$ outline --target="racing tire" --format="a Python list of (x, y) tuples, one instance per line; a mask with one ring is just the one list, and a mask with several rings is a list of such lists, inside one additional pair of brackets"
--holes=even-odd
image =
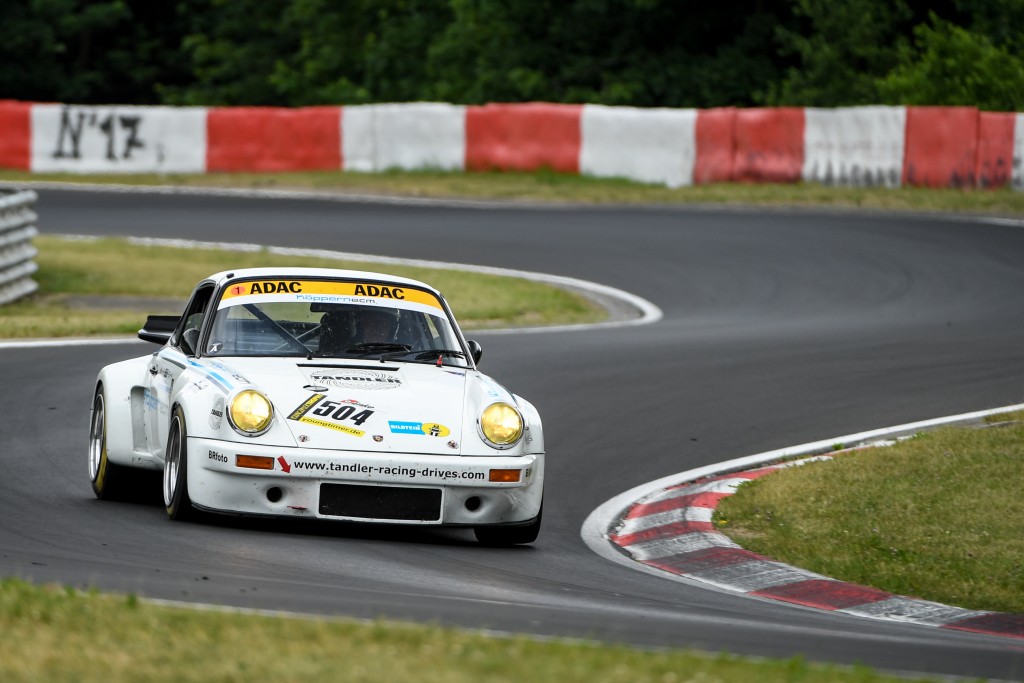
[(88, 460), (91, 485), (96, 497), (103, 500), (121, 500), (127, 498), (135, 482), (131, 468), (113, 463), (108, 459), (105, 402), (102, 384), (97, 389), (94, 397), (90, 427), (89, 455)]
[(474, 528), (474, 533), (478, 542), (488, 546), (507, 546), (533, 543), (539, 535), (542, 520), (543, 504), (536, 518), (522, 526), (480, 526)]
[(176, 406), (173, 413), (168, 436), (163, 473), (163, 495), (166, 511), (169, 518), (176, 521), (187, 521), (197, 518), (197, 513), (191, 502), (188, 490), (187, 461), (187, 432), (185, 420), (181, 408)]

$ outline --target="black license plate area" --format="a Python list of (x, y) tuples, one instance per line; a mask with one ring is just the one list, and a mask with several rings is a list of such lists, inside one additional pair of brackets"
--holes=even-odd
[(319, 510), (320, 515), (356, 518), (410, 521), (439, 521), (441, 516), (441, 505), (442, 493), (441, 489), (358, 485), (354, 484), (334, 484), (324, 483), (320, 485)]

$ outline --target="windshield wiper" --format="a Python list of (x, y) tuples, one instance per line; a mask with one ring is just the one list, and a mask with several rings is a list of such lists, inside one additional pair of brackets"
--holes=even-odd
[(363, 342), (345, 348), (345, 353), (358, 353), (363, 355), (375, 353), (381, 353), (392, 352), (405, 353), (411, 351), (411, 346), (408, 344), (389, 342)]
[(349, 346), (335, 353), (325, 354), (310, 351), (307, 357), (307, 361), (316, 358), (336, 358), (343, 357), (338, 354), (351, 354), (368, 355), (376, 353), (396, 352), (401, 354), (407, 352), (411, 347), (407, 344), (388, 342), (364, 342)]
[(404, 350), (391, 353), (387, 353), (381, 356), (381, 362), (388, 360), (412, 354), (416, 354), (414, 360), (421, 360), (445, 356), (455, 356), (465, 358), (466, 354), (462, 351), (451, 349), (422, 349), (414, 350), (408, 348)]

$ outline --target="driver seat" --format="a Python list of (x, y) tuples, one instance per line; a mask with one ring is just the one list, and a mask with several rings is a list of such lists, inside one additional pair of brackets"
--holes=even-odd
[(319, 356), (333, 356), (343, 352), (354, 343), (355, 333), (351, 311), (335, 310), (326, 312), (322, 317), (320, 323), (319, 348)]

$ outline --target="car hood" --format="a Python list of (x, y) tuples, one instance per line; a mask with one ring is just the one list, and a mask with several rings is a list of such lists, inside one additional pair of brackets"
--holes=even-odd
[(495, 396), (493, 383), (470, 369), (419, 363), (394, 363), (252, 358), (230, 358), (220, 365), (238, 379), (245, 380), (265, 393), (274, 405), (277, 421), (286, 424), (299, 448), (407, 452), (451, 455), (460, 452), (463, 436), (467, 387), (480, 385), (480, 390)]

